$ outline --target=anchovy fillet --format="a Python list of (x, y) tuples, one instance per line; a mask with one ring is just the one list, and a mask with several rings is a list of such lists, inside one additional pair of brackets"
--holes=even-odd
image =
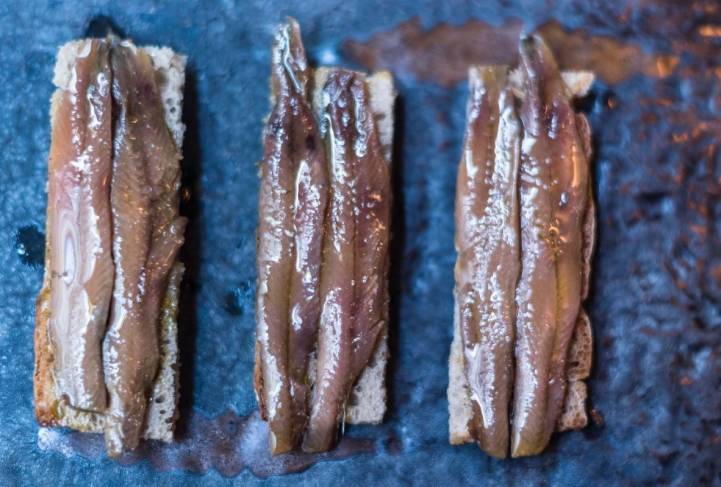
[(151, 59), (144, 51), (121, 44), (114, 46), (111, 57), (113, 73), (113, 98), (118, 111), (114, 136), (113, 172), (111, 186), (111, 198), (113, 229), (113, 255), (116, 266), (116, 272), (110, 320), (104, 343), (105, 380), (111, 400), (105, 427), (106, 445), (110, 456), (137, 447), (143, 426), (149, 393), (156, 375), (159, 360), (158, 319), (161, 301), (167, 287), (168, 275), (182, 242), (186, 219), (179, 216), (180, 154), (165, 123), (163, 107)]
[(272, 453), (288, 452), (299, 445), (307, 423), (309, 395), (308, 365), (315, 346), (320, 308), (319, 289), (321, 250), (327, 195), (327, 182), (325, 152), (308, 98), (308, 83), (309, 71), (297, 23), (291, 21), (277, 32), (273, 49), (272, 89), (274, 104), (264, 135), (264, 155), (261, 166), (257, 260), (258, 276), (257, 309), (258, 370), (256, 375), (261, 381), (256, 387), (262, 412), (269, 422), (271, 432), (270, 439)]
[(455, 267), (457, 304), (464, 354), (464, 367), (469, 386), (473, 415), (469, 429), (481, 448), (492, 455), (501, 458), (506, 456), (508, 448), (508, 416), (513, 377), (513, 347), (515, 335), (515, 290), (520, 270), (519, 223), (517, 183), (520, 154), (520, 124), (515, 111), (515, 98), (507, 83), (507, 67), (471, 68), (466, 134), (462, 159), (459, 168), (456, 195), (456, 248), (459, 256)]
[(570, 97), (551, 52), (539, 37), (521, 41), (521, 65), (524, 76), (524, 99), (521, 109), (524, 132), (520, 181), (522, 270), (516, 297), (518, 309), (516, 357), (516, 373), (512, 433), (512, 453), (514, 457), (536, 454), (544, 449), (555, 427), (565, 399), (566, 385), (566, 360), (570, 342), (579, 314), (583, 290), (583, 227), (589, 193), (588, 164), (586, 150), (581, 143), (576, 116), (570, 104)]
[(101, 39), (80, 42), (69, 87), (61, 91), (54, 111), (48, 192), (49, 265), (51, 269), (51, 313), (48, 329), (54, 356), (54, 375), (59, 394), (74, 408), (101, 412), (106, 407), (107, 395), (103, 378), (102, 341), (106, 328), (113, 285), (114, 268), (111, 250), (110, 183), (111, 161), (111, 109), (109, 45)]
[(385, 280), (387, 275), (391, 196), (389, 167), (383, 155), (369, 102), (368, 88), (361, 74), (337, 69), (331, 71), (323, 88), (323, 102), (324, 132), (330, 158), (329, 163), (330, 195), (321, 271), (321, 304), (320, 331), (318, 339), (317, 372), (310, 421), (303, 446), (306, 451), (326, 451), (333, 445), (346, 400), (352, 386), (369, 360), (385, 322), (386, 299)]

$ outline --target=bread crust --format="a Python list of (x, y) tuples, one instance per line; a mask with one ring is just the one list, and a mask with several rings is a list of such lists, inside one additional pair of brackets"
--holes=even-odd
[[(43, 426), (57, 426), (57, 414), (53, 411), (56, 401), (56, 397), (54, 393), (54, 382), (51, 372), (53, 360), (48, 341), (47, 328), (50, 313), (48, 304), (50, 295), (49, 279), (46, 272), (43, 286), (36, 300), (36, 310), (34, 340), (35, 366), (33, 382), (36, 421)], [(48, 268), (47, 249), (46, 251), (45, 267)]]
[[(35, 416), (39, 425), (45, 427), (62, 426), (81, 431), (102, 432), (104, 424), (104, 415), (75, 409), (61, 401), (57, 394), (53, 371), (53, 352), (48, 337), (51, 285), (49, 260), (50, 250), (46, 239), (45, 268), (42, 287), (36, 299), (36, 309), (34, 339), (35, 367), (33, 378), (33, 385)], [(149, 398), (144, 437), (168, 442), (173, 440), (173, 428), (178, 415), (179, 387), (179, 355), (177, 345), (177, 320), (180, 286), (185, 267), (177, 261), (170, 273), (168, 284), (159, 319), (161, 345), (159, 371)], [(181, 148), (185, 129), (181, 117), (186, 58), (166, 48), (148, 46), (143, 48), (150, 56), (155, 67), (164, 106), (166, 122), (177, 146)], [(50, 119), (53, 126), (59, 98), (68, 85), (75, 58), (86, 40), (76, 40), (63, 45), (58, 52), (53, 81), (57, 88), (51, 99)], [(132, 46), (130, 41), (122, 42)], [(46, 223), (46, 235), (49, 230)]]

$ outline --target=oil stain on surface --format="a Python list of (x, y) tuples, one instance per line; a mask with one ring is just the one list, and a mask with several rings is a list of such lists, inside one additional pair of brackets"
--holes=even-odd
[[(443, 86), (450, 87), (467, 79), (469, 65), (518, 65), (518, 39), (524, 31), (523, 22), (514, 19), (497, 26), (474, 19), (458, 27), (444, 22), (425, 31), (417, 17), (398, 25), (389, 31), (375, 34), (366, 42), (351, 40), (346, 42), (343, 47), (345, 54), (351, 59), (371, 70), (388, 69), (400, 77), (412, 76), (424, 81), (435, 82)], [(678, 66), (679, 58), (674, 55), (654, 55), (647, 53), (637, 45), (610, 37), (592, 36), (581, 30), (566, 30), (559, 22), (551, 21), (544, 24), (537, 29), (552, 49), (562, 69), (580, 69), (593, 71), (605, 81), (612, 84), (619, 82), (635, 74), (663, 77), (671, 73)]]
[[(373, 440), (347, 438), (342, 439), (335, 450), (323, 454), (290, 453), (274, 457), (270, 455), (268, 445), (268, 428), (257, 412), (249, 416), (239, 416), (231, 411), (210, 420), (197, 412), (190, 413), (184, 433), (173, 443), (168, 444), (156, 441), (143, 442), (137, 450), (123, 455), (117, 461), (120, 465), (130, 466), (146, 459), (158, 471), (180, 470), (202, 475), (212, 469), (225, 477), (234, 477), (247, 467), (256, 476), (262, 478), (283, 474), (300, 472), (321, 461), (335, 461), (358, 455), (374, 453), (375, 448)], [(106, 456), (103, 435), (62, 431), (41, 427), (38, 437), (38, 445), (41, 450), (58, 452), (67, 456), (77, 454), (87, 459), (96, 460)]]

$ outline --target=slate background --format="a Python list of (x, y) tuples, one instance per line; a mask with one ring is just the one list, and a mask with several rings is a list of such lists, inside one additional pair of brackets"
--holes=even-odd
[(721, 163), (718, 152), (720, 93), (719, 38), (699, 35), (701, 25), (721, 23), (718, 2), (626, 1), (395, 1), (309, 1), (305, 2), (227, 1), (145, 2), (5, 0), (0, 3), (0, 349), (0, 485), (96, 485), (260, 483), (248, 470), (229, 480), (212, 471), (203, 476), (178, 471), (157, 473), (146, 461), (127, 468), (111, 461), (40, 451), (32, 408), (32, 345), (34, 298), (41, 283), (50, 82), (57, 45), (85, 34), (91, 19), (104, 14), (139, 44), (164, 44), (190, 56), (186, 116), (185, 179), (193, 198), (184, 211), (192, 220), (184, 258), (191, 268), (184, 288), (183, 335), (183, 405), (212, 418), (229, 409), (245, 416), (255, 408), (251, 382), (253, 340), (254, 238), (261, 122), (267, 111), (267, 79), (272, 26), (291, 13), (301, 24), (307, 50), (313, 59), (346, 65), (339, 48), (346, 38), (365, 39), (417, 14), (426, 28), (444, 20), (458, 25), (473, 17), (497, 24), (516, 16), (530, 27), (555, 18), (565, 26), (636, 42), (649, 52), (677, 52), (682, 62), (674, 75), (660, 80), (639, 75), (610, 87), (598, 81), (584, 107), (593, 125), (599, 234), (590, 311), (595, 330), (595, 368), (590, 383), (592, 404), (605, 418), (604, 424), (558, 436), (543, 456), (515, 461), (494, 461), (470, 446), (451, 448), (447, 443), (447, 355), (451, 337), (453, 268), (452, 215), (455, 170), (460, 148), (466, 92), (464, 84), (450, 89), (404, 77), (400, 80), (399, 131), (395, 179), (397, 197), (393, 274), (393, 361), (389, 378), (392, 400), (386, 423), (380, 427), (351, 428), (349, 435), (374, 439), (376, 452), (337, 462), (321, 462), (303, 473), (273, 478), (275, 484), (325, 485), (341, 478), (347, 485), (455, 485), (465, 482), (493, 485), (721, 484), (721, 254)]

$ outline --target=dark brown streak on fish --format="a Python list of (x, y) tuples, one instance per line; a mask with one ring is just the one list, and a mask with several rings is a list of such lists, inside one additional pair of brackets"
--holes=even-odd
[(519, 252), (519, 223), (517, 185), (520, 147), (520, 126), (515, 111), (515, 97), (507, 85), (507, 66), (471, 68), (466, 138), (458, 174), (456, 208), (456, 244), (458, 258), (455, 269), (457, 306), (464, 349), (464, 369), (469, 386), (473, 413), (468, 429), (483, 450), (496, 457), (505, 458), (508, 448), (508, 411), (511, 395), (513, 375), (513, 345), (515, 337), (515, 289), (520, 269)]
[(521, 189), (522, 273), (517, 292), (518, 315), (516, 355), (517, 362), (512, 443), (513, 457), (535, 454), (544, 449), (554, 429), (564, 401), (566, 381), (565, 368), (569, 344), (578, 318), (583, 282), (582, 250), (583, 242), (582, 229), (588, 194), (588, 169), (586, 155), (580, 143), (575, 114), (569, 103), (569, 95), (550, 51), (539, 37), (523, 39), (520, 48), (524, 78), (524, 99), (521, 115), (525, 130), (522, 151)]
[(330, 167), (331, 195), (321, 283), (322, 308), (318, 355), (317, 377), (310, 425), (304, 445), (306, 451), (324, 451), (332, 448), (350, 390), (370, 359), (386, 321), (387, 295), (386, 290), (391, 198), (389, 163), (384, 159), (373, 115), (370, 109), (368, 87), (360, 74), (343, 70), (332, 70), (324, 87), (324, 115), (326, 119), (326, 138), (331, 156)]
[(317, 125), (308, 100), (309, 71), (297, 24), (290, 19), (276, 34), (273, 50), (272, 90), (274, 106), (266, 126), (264, 156), (261, 166), (261, 190), (259, 204), (258, 249), (258, 286), (257, 307), (259, 370), (256, 371), (256, 387), (262, 414), (269, 421), (271, 450), (274, 454), (286, 452), (298, 446), (308, 418), (308, 363), (315, 345), (320, 307), (318, 294), (323, 226), (327, 193), (325, 156)]
[(51, 280), (51, 315), (49, 323), (49, 335), (54, 348), (55, 377), (60, 394), (74, 407), (87, 410), (100, 411), (106, 407), (107, 395), (103, 377), (102, 340), (106, 329), (112, 292), (114, 268), (111, 248), (110, 185), (111, 159), (111, 76), (107, 44), (103, 40), (81, 41), (73, 70), (72, 86), (61, 92), (54, 115), (52, 143), (50, 154), (50, 181), (48, 195)]
[(157, 372), (159, 357), (159, 338), (158, 319), (160, 302), (166, 291), (168, 273), (183, 242), (185, 219), (178, 216), (180, 173), (180, 155), (166, 124), (155, 71), (148, 54), (120, 44), (113, 46), (111, 57), (114, 76), (113, 91), (114, 102), (118, 112), (114, 137), (114, 153), (111, 198), (114, 234), (113, 253), (117, 269), (110, 324), (104, 345), (105, 377), (111, 401), (105, 429), (106, 443), (110, 455), (115, 456), (138, 445), (143, 427), (149, 392)]

